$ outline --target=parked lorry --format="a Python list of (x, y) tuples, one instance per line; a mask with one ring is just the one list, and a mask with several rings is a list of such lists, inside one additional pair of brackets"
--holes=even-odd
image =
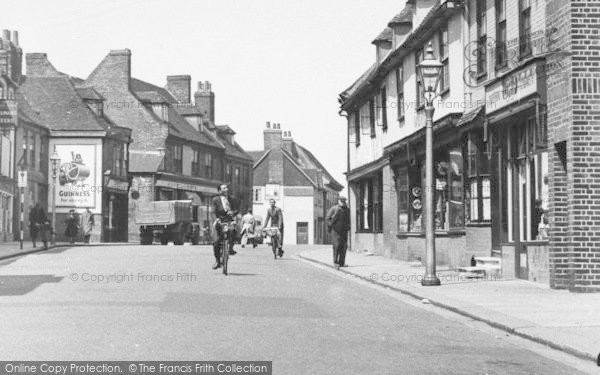
[(155, 238), (164, 245), (171, 241), (176, 245), (182, 245), (187, 241), (195, 245), (199, 243), (200, 237), (200, 228), (199, 224), (196, 220), (198, 215), (193, 213), (199, 207), (192, 204), (192, 200), (176, 200), (174, 201), (158, 201), (139, 203), (136, 208), (135, 213), (135, 222), (140, 228), (140, 244), (145, 245), (152, 244)]

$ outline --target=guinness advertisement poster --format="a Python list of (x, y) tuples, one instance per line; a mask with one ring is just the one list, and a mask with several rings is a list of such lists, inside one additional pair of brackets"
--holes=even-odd
[(82, 208), (89, 207), (93, 212), (96, 207), (97, 197), (102, 194), (100, 174), (100, 167), (97, 162), (97, 154), (99, 151), (97, 145), (64, 145), (56, 144), (56, 151), (60, 158), (60, 166), (56, 183), (56, 207), (61, 208)]

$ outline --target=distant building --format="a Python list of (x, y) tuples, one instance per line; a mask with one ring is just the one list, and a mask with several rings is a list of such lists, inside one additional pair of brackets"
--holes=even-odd
[(264, 222), (270, 199), (275, 199), (277, 206), (283, 210), (284, 220), (284, 244), (318, 244), (329, 243), (329, 237), (324, 220), (327, 210), (336, 203), (343, 186), (335, 180), (311, 152), (293, 141), (290, 131), (282, 131), (279, 124), (272, 125), (268, 122), (263, 132), (264, 138), (264, 150), (250, 152), (255, 161), (253, 168), (254, 179), (253, 194), (253, 213), (262, 217)]

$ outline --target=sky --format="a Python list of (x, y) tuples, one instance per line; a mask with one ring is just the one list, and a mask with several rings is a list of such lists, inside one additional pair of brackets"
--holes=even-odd
[(375, 46), (370, 43), (403, 7), (405, 0), (308, 0), (296, 1), (274, 0), (121, 0), (51, 1), (11, 0), (0, 14), (0, 29), (18, 30), (20, 45), (25, 53), (45, 52), (56, 69), (73, 76), (86, 78), (110, 50), (129, 48), (132, 52), (132, 76), (165, 87), (167, 75), (186, 74), (192, 75), (192, 93), (197, 89), (197, 81), (210, 81), (216, 97), (215, 123), (229, 125), (237, 132), (236, 139), (247, 151), (263, 150), (263, 131), (266, 121), (280, 123), (282, 130), (291, 130), (294, 140), (310, 150), (339, 182), (345, 185), (346, 157), (346, 119), (339, 116), (338, 94), (355, 81), (375, 60)]

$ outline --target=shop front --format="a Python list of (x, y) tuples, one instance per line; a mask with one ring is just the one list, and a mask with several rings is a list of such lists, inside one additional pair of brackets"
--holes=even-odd
[(549, 254), (548, 250), (549, 210), (547, 128), (545, 98), (545, 83), (542, 79), (543, 61), (533, 60), (528, 64), (489, 84), (486, 88), (486, 99), (495, 102), (495, 106), (487, 111), (486, 119), (489, 137), (487, 141), (491, 146), (493, 154), (492, 173), (492, 184), (497, 188), (492, 190), (491, 203), (492, 247), (501, 252), (503, 278), (520, 278), (543, 283), (549, 283)]
[[(440, 120), (434, 127), (434, 195), (433, 210), (437, 253), (436, 257), (438, 265), (446, 265), (452, 268), (467, 265), (472, 256), (489, 255), (489, 241), (471, 241), (472, 238), (485, 237), (486, 229), (489, 237), (489, 229), (478, 225), (470, 226), (470, 207), (483, 195), (479, 190), (473, 198), (467, 189), (469, 184), (468, 157), (465, 146), (466, 142), (464, 134), (457, 130), (458, 117), (453, 115)], [(389, 156), (395, 192), (397, 212), (396, 244), (399, 259), (408, 261), (423, 260), (425, 252), (423, 216), (424, 210), (425, 152), (423, 131), (419, 132), (386, 148), (386, 152)]]

